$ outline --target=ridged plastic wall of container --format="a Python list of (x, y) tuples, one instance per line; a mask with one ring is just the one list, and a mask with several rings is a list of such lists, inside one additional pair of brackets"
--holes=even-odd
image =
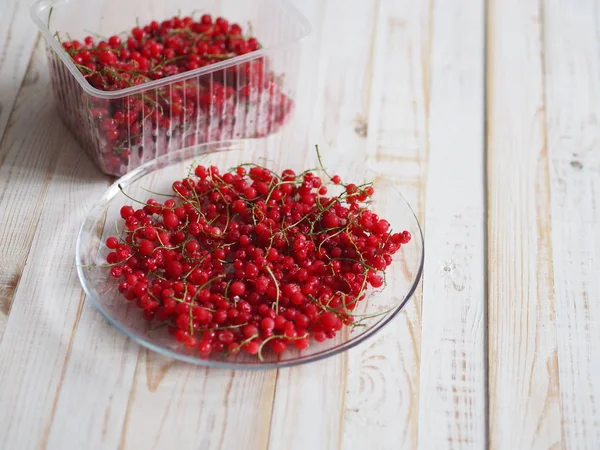
[[(294, 109), (295, 91), (298, 80), (301, 40), (309, 34), (310, 28), (305, 18), (285, 0), (96, 0), (41, 0), (32, 6), (32, 17), (46, 40), (48, 61), (54, 94), (60, 115), (73, 134), (103, 172), (119, 176), (160, 155), (201, 143), (240, 138), (260, 138), (276, 132), (290, 119)], [(194, 70), (114, 91), (97, 90), (85, 78), (61, 44), (65, 40), (77, 39), (83, 41), (84, 36), (124, 36), (137, 24), (147, 24), (154, 20), (159, 22), (177, 16), (191, 16), (197, 18), (204, 13), (223, 17), (242, 26), (245, 32), (250, 28), (262, 46), (259, 50)], [(117, 130), (105, 120), (113, 118), (118, 111), (121, 120)]]

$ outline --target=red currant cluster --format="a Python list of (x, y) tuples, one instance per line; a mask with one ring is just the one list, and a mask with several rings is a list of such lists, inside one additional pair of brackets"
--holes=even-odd
[[(82, 96), (75, 93), (65, 69), (56, 60), (52, 64), (58, 87), (58, 99), (68, 123), (84, 145), (95, 149), (103, 171), (120, 176), (130, 169), (167, 152), (210, 141), (265, 136), (278, 130), (290, 115), (294, 103), (283, 92), (267, 58), (260, 57), (250, 61), (211, 72), (207, 74), (113, 99), (90, 97), (82, 112), (89, 127), (82, 127), (76, 110), (83, 108), (75, 104)], [(143, 27), (135, 27), (125, 39), (115, 36), (99, 41), (88, 35), (83, 42), (75, 40), (63, 41), (62, 45), (85, 78), (93, 87), (105, 91), (117, 91), (204, 67), (258, 50), (261, 44), (253, 37), (244, 36), (240, 25), (205, 14), (199, 19), (174, 17), (161, 23), (154, 21)]]
[(194, 175), (172, 184), (173, 196), (162, 204), (150, 198), (139, 210), (125, 205), (120, 212), (124, 222), (124, 231), (106, 242), (111, 275), (120, 280), (119, 291), (143, 310), (144, 318), (166, 326), (177, 341), (198, 350), (201, 357), (206, 358), (213, 354), (236, 354), (241, 351), (261, 357), (264, 347), (281, 354), (290, 344), (301, 350), (309, 346), (311, 338), (318, 342), (334, 337), (343, 326), (356, 326), (362, 319), (353, 313), (369, 287), (380, 288), (384, 283), (384, 270), (392, 263), (392, 255), (412, 238), (409, 232), (393, 233), (388, 222), (369, 210), (367, 203), (375, 191), (371, 185), (342, 184), (338, 176), (331, 177), (332, 184), (339, 184), (340, 195), (331, 195), (320, 177), (311, 171), (297, 175), (290, 169), (278, 174), (260, 166), (246, 164), (222, 173), (215, 167), (196, 166)]

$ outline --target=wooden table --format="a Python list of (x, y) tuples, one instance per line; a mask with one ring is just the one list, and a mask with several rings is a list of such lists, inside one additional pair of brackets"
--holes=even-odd
[(90, 203), (104, 191), (110, 180), (97, 171), (57, 117), (51, 98), (43, 45), (28, 15), (28, 1), (2, 0), (0, 12), (0, 449), (265, 449), (278, 450), (361, 449), (600, 449), (600, 7), (594, 0), (487, 0), (461, 0), (295, 1), (315, 28), (302, 56), (306, 71), (298, 91), (312, 100), (289, 131), (307, 147), (321, 142), (377, 164), (383, 174), (393, 175), (415, 209), (425, 230), (426, 248), (424, 282), (401, 316), (373, 339), (340, 356), (305, 366), (265, 373), (210, 370), (167, 360), (138, 347), (109, 326), (85, 299), (74, 266), (75, 235)]

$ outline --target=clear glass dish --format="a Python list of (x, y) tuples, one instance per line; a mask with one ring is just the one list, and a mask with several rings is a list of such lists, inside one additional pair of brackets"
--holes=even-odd
[(107, 320), (130, 338), (151, 350), (183, 361), (206, 366), (241, 369), (257, 369), (280, 368), (314, 361), (346, 351), (372, 336), (394, 318), (414, 294), (422, 273), (423, 263), (423, 237), (417, 218), (409, 205), (390, 180), (377, 175), (361, 161), (351, 161), (340, 152), (326, 149), (321, 150), (323, 166), (332, 174), (338, 174), (348, 183), (373, 182), (375, 191), (371, 208), (382, 217), (389, 221), (394, 231), (408, 230), (412, 235), (412, 240), (398, 251), (386, 272), (386, 286), (381, 290), (369, 292), (355, 312), (363, 326), (343, 329), (336, 336), (321, 343), (313, 342), (307, 349), (300, 351), (291, 346), (281, 355), (265, 352), (262, 360), (242, 352), (236, 356), (223, 357), (217, 355), (202, 360), (195, 349), (189, 349), (178, 343), (164, 328), (151, 330), (152, 324), (143, 319), (141, 310), (124, 299), (117, 289), (117, 281), (109, 276), (107, 267), (101, 267), (109, 250), (105, 246), (106, 238), (115, 234), (115, 225), (123, 223), (119, 213), (121, 206), (134, 203), (120, 191), (119, 186), (130, 196), (143, 200), (156, 196), (146, 191), (170, 192), (172, 181), (186, 177), (190, 167), (199, 163), (217, 166), (222, 170), (249, 162), (258, 163), (278, 172), (289, 167), (298, 173), (318, 166), (317, 153), (312, 149), (305, 149), (302, 154), (291, 151), (280, 151), (279, 146), (271, 145), (269, 140), (239, 140), (205, 144), (164, 155), (134, 170), (115, 182), (93, 206), (82, 225), (78, 236), (76, 256), (78, 275), (88, 298)]

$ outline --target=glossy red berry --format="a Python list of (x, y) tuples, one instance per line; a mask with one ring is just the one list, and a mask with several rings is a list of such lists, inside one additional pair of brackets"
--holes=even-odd
[[(291, 347), (301, 351), (318, 342), (335, 337), (342, 327), (356, 325), (354, 311), (367, 294), (366, 289), (383, 289), (385, 269), (393, 262), (393, 255), (412, 238), (408, 231), (393, 232), (389, 223), (368, 209), (367, 197), (374, 193), (354, 184), (342, 185), (344, 194), (328, 197), (321, 177), (311, 171), (298, 175), (292, 170), (284, 170), (280, 176), (261, 166), (239, 166), (223, 173), (216, 167), (197, 166), (189, 177), (172, 183), (174, 196), (161, 203), (149, 198), (140, 209), (127, 205), (119, 210), (124, 223), (121, 234), (107, 238), (109, 272), (122, 296), (139, 308), (145, 320), (166, 324), (173, 337), (181, 346), (192, 349), (202, 358), (225, 355), (232, 357), (242, 352), (262, 358), (286, 352)], [(123, 114), (113, 118), (103, 118), (100, 123), (105, 131), (117, 128), (127, 117)], [(184, 24), (170, 19), (159, 26), (171, 30)]]

